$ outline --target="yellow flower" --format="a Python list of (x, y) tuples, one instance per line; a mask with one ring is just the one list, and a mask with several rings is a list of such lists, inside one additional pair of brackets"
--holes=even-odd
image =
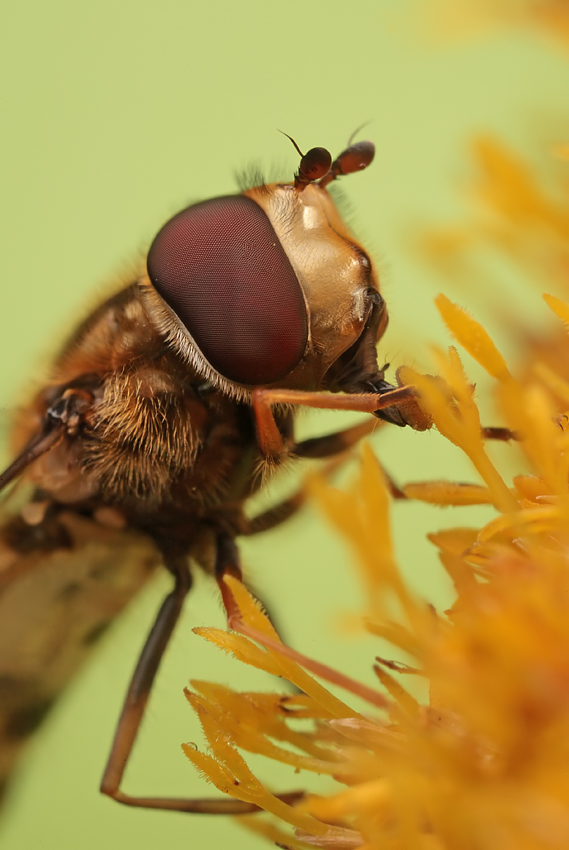
[[(185, 746), (186, 755), (211, 782), (230, 795), (256, 804), (281, 822), (249, 822), (273, 841), (292, 847), (439, 850), (526, 850), (569, 847), (569, 434), (552, 401), (568, 389), (540, 365), (518, 380), (480, 324), (442, 295), (437, 305), (452, 335), (494, 378), (499, 408), (533, 471), (508, 482), (488, 457), (472, 386), (465, 375), (456, 348), (435, 352), (440, 378), (436, 381), (406, 370), (439, 431), (468, 455), (482, 482), (473, 486), (434, 481), (408, 485), (407, 496), (440, 504), (493, 504), (497, 514), (483, 529), (458, 528), (430, 536), (458, 594), (451, 610), (441, 614), (414, 593), (403, 579), (391, 544), (388, 489), (378, 462), (365, 446), (359, 476), (349, 493), (332, 488), (317, 478), (312, 489), (335, 528), (351, 543), (369, 603), (363, 620), (368, 631), (387, 640), (410, 657), (410, 667), (376, 658), (377, 689), (369, 688), (284, 646), (258, 604), (235, 578), (225, 579), (240, 614), (232, 616), (232, 633), (209, 628), (195, 631), (242, 661), (288, 679), (302, 692), (297, 695), (238, 693), (222, 686), (193, 681), (188, 698), (199, 716), (210, 747), (210, 755)], [(239, 750), (264, 755), (302, 771), (330, 776), (338, 785), (334, 792), (293, 802), (281, 800), (251, 772)], [(430, 703), (422, 706), (403, 683), (410, 675), (428, 680)], [(569, 320), (569, 305), (549, 296), (547, 302), (563, 321)], [(344, 688), (346, 702), (329, 692), (318, 679)], [(354, 695), (368, 702), (364, 714), (351, 706)]]

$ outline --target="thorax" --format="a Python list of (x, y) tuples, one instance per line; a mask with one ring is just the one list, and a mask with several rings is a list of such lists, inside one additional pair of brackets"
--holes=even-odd
[[(148, 319), (136, 283), (101, 304), (80, 326), (56, 360), (50, 381), (21, 413), (15, 432), (15, 449), (21, 448), (36, 431), (50, 406), (68, 388), (81, 388), (93, 401), (83, 427), (75, 436), (66, 436), (58, 446), (33, 464), (27, 476), (41, 495), (89, 514), (109, 506), (124, 516), (128, 524), (153, 532), (190, 534), (199, 527), (225, 516), (226, 522), (237, 523), (243, 501), (257, 488), (260, 478), (255, 473), (261, 463), (250, 406), (232, 400), (203, 380), (166, 345)], [(287, 418), (282, 418), (283, 428), (291, 428)]]

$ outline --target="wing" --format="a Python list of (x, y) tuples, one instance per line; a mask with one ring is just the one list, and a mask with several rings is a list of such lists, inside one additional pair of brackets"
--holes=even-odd
[(0, 788), (4, 787), (23, 745), (40, 723), (59, 694), (86, 658), (106, 628), (147, 581), (161, 562), (161, 556), (151, 540), (144, 534), (127, 529), (109, 528), (70, 510), (61, 510), (52, 505), (38, 524), (29, 525), (19, 516), (10, 518), (0, 529)]

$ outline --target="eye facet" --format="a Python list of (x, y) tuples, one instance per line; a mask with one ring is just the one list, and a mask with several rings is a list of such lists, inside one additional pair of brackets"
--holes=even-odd
[(276, 382), (290, 373), (301, 360), (306, 348), (308, 336), (306, 308), (302, 291), (293, 268), (266, 214), (252, 199), (241, 196), (226, 196), (194, 205), (177, 214), (161, 229), (151, 246), (147, 261), (148, 274), (156, 290), (181, 321), (209, 363), (222, 375), (232, 381), (249, 385), (264, 385)]

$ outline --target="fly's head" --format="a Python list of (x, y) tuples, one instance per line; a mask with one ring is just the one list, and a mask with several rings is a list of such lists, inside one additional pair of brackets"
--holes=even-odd
[(237, 195), (219, 197), (190, 206), (169, 220), (152, 242), (147, 261), (148, 276), (142, 283), (149, 315), (158, 330), (199, 375), (232, 397), (245, 401), (259, 387), (377, 393), (385, 384), (377, 363), (376, 344), (387, 326), (387, 314), (372, 261), (344, 223), (326, 187), (334, 178), (366, 168), (375, 156), (372, 142), (362, 142), (349, 146), (334, 162), (326, 149), (316, 147), (303, 156), (294, 183), (261, 185)]

